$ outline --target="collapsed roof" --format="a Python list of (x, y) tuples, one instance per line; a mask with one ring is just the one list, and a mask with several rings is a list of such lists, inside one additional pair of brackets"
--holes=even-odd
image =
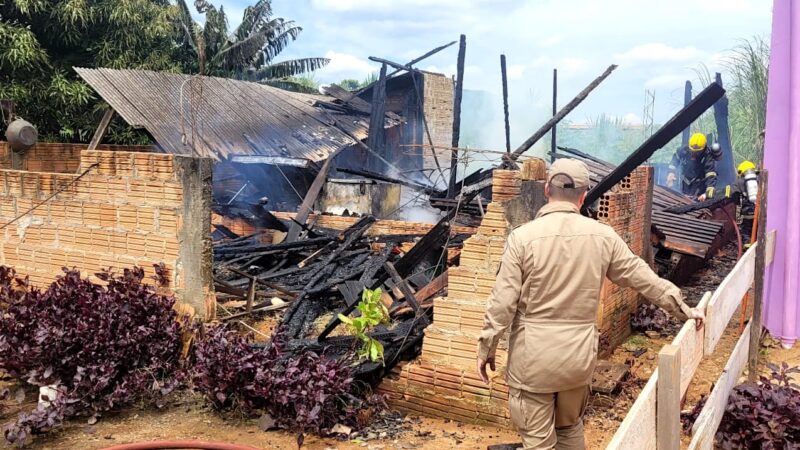
[[(176, 154), (197, 155), (214, 159), (248, 162), (247, 158), (258, 157), (256, 162), (262, 162), (303, 166), (326, 159), (337, 150), (355, 144), (355, 139), (366, 139), (369, 116), (358, 110), (331, 106), (334, 97), (290, 92), (257, 83), (220, 78), (138, 70), (128, 70), (76, 68), (77, 73), (131, 126), (146, 130), (155, 140), (160, 151)], [(397, 119), (387, 119), (387, 125), (397, 124)]]

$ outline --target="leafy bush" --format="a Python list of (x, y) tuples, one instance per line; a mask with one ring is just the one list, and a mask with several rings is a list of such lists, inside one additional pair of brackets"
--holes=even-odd
[(340, 313), (338, 316), (341, 321), (348, 325), (362, 343), (361, 347), (358, 351), (358, 357), (361, 359), (368, 359), (373, 362), (383, 361), (384, 357), (384, 349), (382, 344), (378, 340), (374, 339), (367, 334), (373, 328), (378, 325), (384, 323), (389, 323), (390, 320), (388, 311), (381, 301), (381, 289), (372, 290), (366, 289), (362, 293), (362, 299), (357, 306), (360, 316), (355, 318), (350, 318)]
[(23, 445), (31, 434), (59, 426), (65, 418), (73, 416), (89, 416), (93, 421), (100, 413), (142, 400), (158, 401), (173, 389), (176, 382), (174, 375), (180, 364), (180, 332), (173, 306), (174, 298), (157, 294), (153, 286), (143, 283), (144, 273), (141, 268), (125, 269), (121, 275), (106, 271), (97, 275), (106, 285), (98, 284), (80, 276), (78, 270), (66, 270), (44, 291), (31, 287), (27, 279), (17, 277), (13, 269), (0, 266), (0, 308), (4, 316), (0, 323), (0, 369), (12, 376), (37, 386), (55, 385), (58, 393), (47, 406), (40, 405), (33, 412), (20, 414), (16, 422), (5, 427), (5, 436), (8, 441)]
[(758, 384), (748, 383), (735, 387), (730, 395), (724, 416), (716, 435), (718, 445), (724, 449), (795, 449), (800, 441), (800, 387), (793, 383), (788, 376), (793, 373), (800, 373), (800, 368), (791, 368), (784, 362), (780, 367), (773, 364), (768, 365), (772, 373), (769, 377), (761, 376)]
[(649, 304), (641, 304), (634, 312), (631, 318), (631, 325), (634, 330), (639, 331), (661, 331), (665, 330), (669, 323), (669, 316), (664, 310), (655, 305)]
[(365, 406), (374, 406), (376, 400), (361, 401), (354, 394), (355, 387), (349, 362), (344, 360), (338, 361), (306, 351), (293, 355), (286, 354), (280, 334), (276, 335), (270, 344), (263, 348), (252, 348), (245, 338), (232, 331), (219, 326), (206, 329), (195, 343), (191, 368), (191, 379), (195, 389), (203, 394), (219, 409), (237, 408), (251, 416), (266, 414), (271, 418), (268, 422), (285, 429), (323, 434), (339, 423), (358, 427), (358, 411)]

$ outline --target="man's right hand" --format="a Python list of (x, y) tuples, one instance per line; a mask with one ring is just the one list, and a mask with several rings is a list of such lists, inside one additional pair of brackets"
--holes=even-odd
[(496, 371), (495, 362), (495, 356), (491, 356), (486, 359), (483, 359), (480, 357), (477, 358), (477, 362), (478, 372), (482, 381), (486, 384), (489, 384), (490, 380), (486, 369), (488, 364), (492, 372)]
[(704, 312), (697, 308), (692, 308), (688, 316), (689, 319), (695, 319), (697, 329), (701, 328), (705, 320), (705, 316)]
[(671, 188), (674, 184), (677, 179), (676, 175), (673, 173), (669, 173), (667, 176), (667, 181), (666, 179), (667, 185), (667, 186)]

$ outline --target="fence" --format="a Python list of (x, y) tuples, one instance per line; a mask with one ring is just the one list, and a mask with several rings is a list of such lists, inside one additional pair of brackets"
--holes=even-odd
[[(764, 247), (764, 267), (757, 267), (756, 256), (758, 245), (753, 245), (742, 257), (714, 292), (705, 294), (698, 307), (705, 310), (706, 322), (698, 329), (694, 320), (687, 321), (671, 344), (665, 345), (659, 353), (658, 366), (641, 392), (609, 444), (607, 449), (634, 450), (672, 450), (680, 448), (681, 427), (680, 416), (680, 404), (702, 359), (712, 353), (745, 295), (751, 287), (755, 275), (771, 263), (774, 253), (775, 231), (767, 234)], [(689, 445), (689, 450), (713, 448), (715, 432), (722, 419), (731, 389), (735, 386), (749, 356), (751, 333), (761, 333), (760, 322), (752, 328), (752, 320), (740, 337), (720, 377), (716, 383), (692, 429), (692, 439)]]

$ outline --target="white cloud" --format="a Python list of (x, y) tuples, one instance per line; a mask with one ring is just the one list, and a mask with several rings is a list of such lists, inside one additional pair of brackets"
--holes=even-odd
[(683, 85), (687, 78), (685, 75), (673, 74), (664, 74), (648, 79), (644, 84), (646, 88), (674, 88), (679, 87)]
[(524, 65), (517, 64), (513, 64), (507, 67), (507, 72), (508, 78), (513, 80), (516, 79), (522, 79), (523, 75), (526, 68)]
[(677, 62), (700, 61), (706, 56), (704, 52), (692, 46), (682, 47), (674, 47), (661, 43), (650, 43), (637, 46), (623, 53), (614, 55), (618, 60), (631, 63), (640, 62), (669, 62), (673, 63)]
[(353, 55), (329, 50), (324, 57), (330, 59), (330, 63), (316, 73), (324, 77), (330, 76), (351, 77), (360, 79), (377, 70), (377, 67), (366, 60)]
[(542, 47), (547, 48), (552, 47), (562, 42), (563, 38), (563, 36), (559, 34), (555, 35), (553, 35), (548, 37), (544, 39), (539, 43), (540, 47)]
[(575, 72), (580, 71), (587, 67), (588, 61), (584, 59), (580, 58), (570, 57), (565, 57), (560, 61), (559, 68), (563, 68), (570, 72)]

